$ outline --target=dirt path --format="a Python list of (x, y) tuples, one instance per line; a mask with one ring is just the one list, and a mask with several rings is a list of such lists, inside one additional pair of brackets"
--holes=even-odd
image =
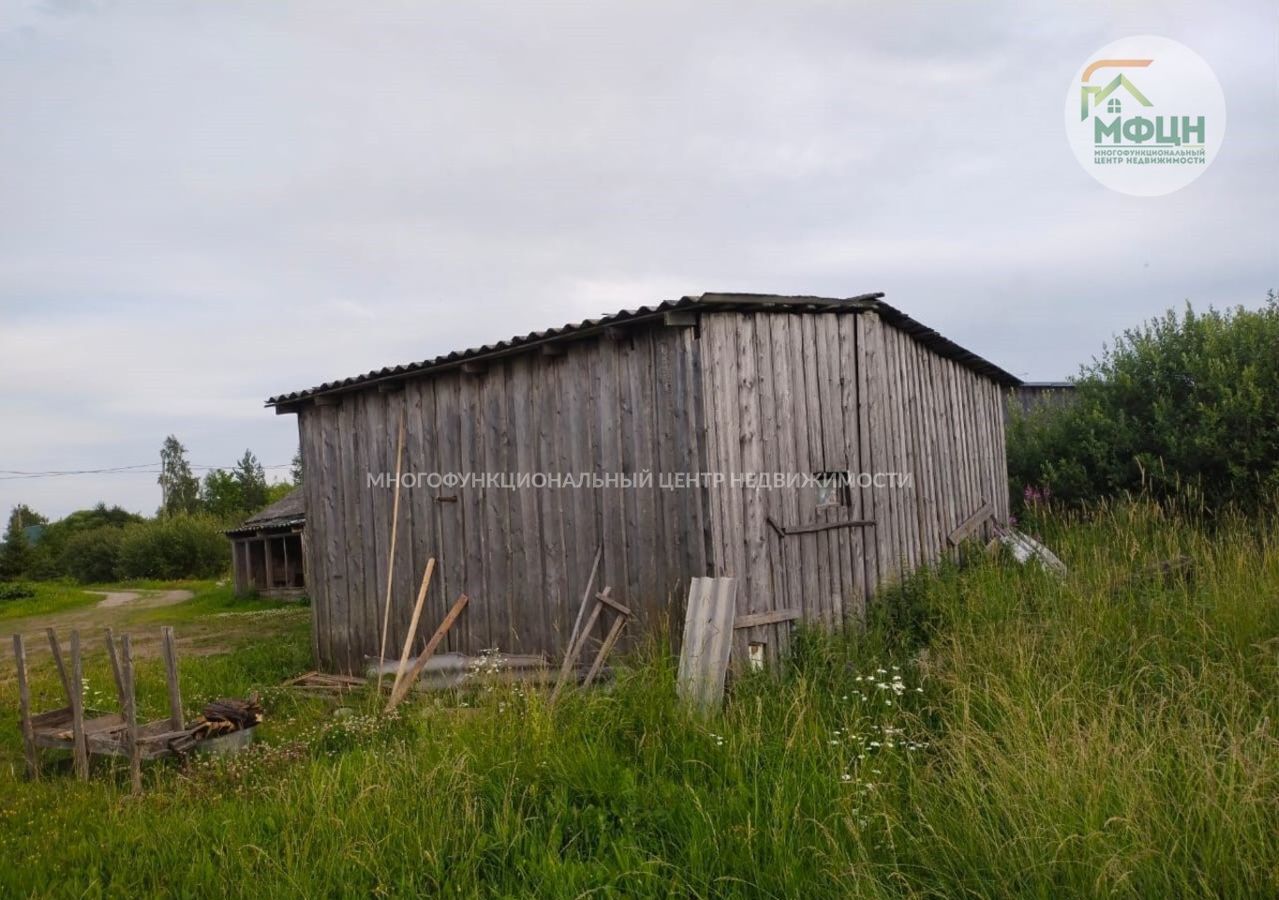
[[(23, 633), (26, 638), (28, 658), (36, 659), (49, 655), (44, 629), (51, 627), (63, 635), (73, 629), (81, 631), (88, 654), (99, 652), (101, 643), (98, 637), (104, 628), (113, 628), (118, 631), (130, 628), (135, 613), (155, 608), (173, 606), (193, 599), (196, 594), (187, 589), (149, 590), (148, 589), (85, 591), (103, 598), (90, 606), (13, 620), (4, 623), (0, 628), (4, 633)], [(134, 650), (139, 657), (158, 652), (158, 626), (139, 628), (134, 637)], [(187, 627), (188, 634), (198, 629)]]
[(100, 594), (105, 598), (97, 604), (97, 608), (107, 609), (127, 606), (131, 609), (156, 608), (180, 603), (193, 598), (194, 594), (190, 590), (180, 589), (161, 591), (90, 591), (89, 593)]

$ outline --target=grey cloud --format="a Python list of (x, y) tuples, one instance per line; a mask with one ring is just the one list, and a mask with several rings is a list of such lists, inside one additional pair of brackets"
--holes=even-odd
[[(885, 289), (895, 304), (1012, 371), (1043, 379), (1069, 375), (1115, 331), (1183, 301), (1257, 304), (1276, 276), (1275, 18), (1265, 2), (1213, 9), (1197, 4), (594, 3), (590, 4), (248, 3), (57, 5), (66, 15), (19, 3), (0, 28), (0, 379), (24, 387), (0, 442), (0, 468), (46, 468), (146, 461), (172, 430), (208, 463), (229, 463), (249, 444), (267, 461), (286, 462), (293, 449), (292, 419), (260, 410), (265, 395), (692, 291), (734, 289), (843, 294)], [(1107, 192), (1077, 167), (1062, 135), (1061, 110), (1070, 78), (1086, 54), (1122, 34), (1162, 33), (1192, 45), (1216, 68), (1230, 103), (1229, 138), (1214, 167), (1192, 186), (1167, 198), (1140, 200)], [(149, 511), (157, 502), (151, 478), (84, 479), (75, 482), (0, 482), (0, 508), (22, 500), (58, 513), (103, 496)]]

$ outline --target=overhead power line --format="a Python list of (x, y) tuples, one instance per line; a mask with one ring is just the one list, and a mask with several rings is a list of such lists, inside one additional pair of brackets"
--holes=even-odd
[[(86, 469), (76, 469), (33, 471), (0, 469), (0, 480), (17, 480), (105, 474), (134, 474), (159, 475), (162, 471), (158, 463), (153, 463)], [(216, 469), (233, 470), (235, 465), (216, 466), (199, 464), (190, 464), (191, 470), (210, 471)], [(291, 463), (263, 465), (263, 470), (291, 469)]]

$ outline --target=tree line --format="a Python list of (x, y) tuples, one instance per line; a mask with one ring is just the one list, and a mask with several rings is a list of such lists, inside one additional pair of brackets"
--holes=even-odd
[(1279, 294), (1271, 290), (1262, 308), (1196, 311), (1188, 304), (1122, 333), (1078, 374), (1072, 403), (1062, 408), (1045, 408), (1011, 416), (1008, 425), (1008, 460), (1014, 503), (1023, 510), (1047, 505), (1085, 509), (1113, 497), (1142, 494), (1177, 503), (1206, 518), (1219, 518), (1228, 511), (1249, 514), (1279, 506)]
[(186, 449), (174, 435), (167, 436), (160, 450), (161, 503), (154, 516), (149, 518), (102, 502), (52, 522), (23, 502), (11, 509), (0, 548), (0, 581), (33, 580), (69, 577), (85, 583), (133, 579), (168, 579), (217, 577), (225, 572), (229, 563), (229, 543), (222, 532), (285, 495), (303, 481), (300, 453), (294, 456), (290, 481), (268, 484), (264, 468), (249, 449), (231, 469), (213, 468), (201, 479), (193, 472)]
[(191, 515), (203, 512), (224, 520), (247, 517), (280, 498), (302, 483), (303, 476), (300, 450), (294, 456), (291, 468), (291, 480), (274, 484), (267, 484), (264, 469), (252, 451), (247, 449), (239, 461), (229, 470), (215, 468), (207, 472), (203, 480), (195, 475), (187, 458), (187, 450), (175, 436), (171, 435), (165, 439), (160, 451), (161, 469), (158, 480), (162, 498), (158, 515)]

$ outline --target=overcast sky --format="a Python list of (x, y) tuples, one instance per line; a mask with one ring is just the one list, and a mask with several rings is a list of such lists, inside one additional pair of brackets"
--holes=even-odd
[[(692, 3), (167, 2), (0, 2), (0, 470), (92, 469), (154, 462), (165, 434), (177, 433), (198, 465), (229, 465), (249, 446), (265, 464), (287, 464), (296, 446), (296, 420), (261, 407), (268, 395), (662, 299), (714, 289), (847, 296), (872, 291), (1013, 373), (1038, 381), (1071, 376), (1117, 331), (1179, 303), (1260, 306), (1267, 288), (1279, 286), (1279, 5), (1255, 3)], [(1224, 89), (1230, 124), (1218, 159), (1193, 185), (1163, 198), (1132, 198), (1101, 187), (1076, 163), (1063, 133), (1063, 101), (1079, 67), (1103, 44), (1142, 32), (1181, 40), (1211, 63)], [(21, 501), (56, 516), (101, 500), (150, 514), (160, 502), (154, 474), (0, 480), (0, 512)]]

